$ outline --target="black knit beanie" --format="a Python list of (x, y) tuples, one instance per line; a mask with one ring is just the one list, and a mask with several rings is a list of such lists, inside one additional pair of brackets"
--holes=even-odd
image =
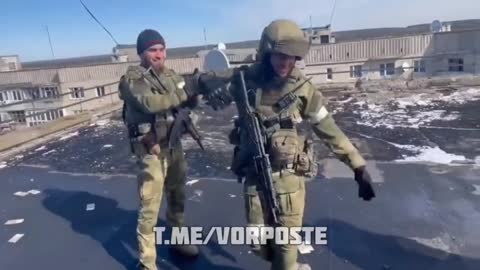
[(147, 29), (142, 31), (139, 35), (137, 39), (137, 52), (139, 55), (145, 51), (147, 49), (152, 46), (157, 44), (161, 44), (165, 47), (165, 42), (163, 37), (156, 31), (151, 29)]

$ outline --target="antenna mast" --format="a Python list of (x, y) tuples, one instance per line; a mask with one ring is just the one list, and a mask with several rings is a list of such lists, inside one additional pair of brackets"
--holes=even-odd
[(204, 38), (204, 44), (206, 50), (208, 48), (207, 44), (207, 40), (206, 29), (204, 26), (203, 30)]
[(330, 16), (330, 21), (329, 25), (331, 26), (333, 21), (333, 19), (335, 12), (336, 8), (337, 0), (334, 0), (334, 5), (332, 9), (331, 18)]
[(118, 45), (119, 45), (115, 38), (113, 36), (101, 23), (92, 13), (83, 2), (84, 1), (80, 0), (81, 3), (86, 10), (95, 21), (103, 28), (112, 39), (118, 47)]
[(48, 28), (48, 26), (45, 26), (47, 34), (49, 40), (50, 50), (51, 48), (52, 57), (55, 58), (54, 52), (51, 40), (50, 34)]

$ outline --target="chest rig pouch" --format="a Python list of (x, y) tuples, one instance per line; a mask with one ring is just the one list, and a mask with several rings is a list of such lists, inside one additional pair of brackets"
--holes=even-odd
[(285, 170), (300, 176), (308, 178), (312, 178), (316, 176), (318, 171), (318, 166), (316, 157), (313, 146), (313, 141), (300, 134), (296, 126), (299, 123), (295, 121), (295, 116), (289, 116), (291, 117), (279, 118), (273, 129), (268, 127), (268, 124), (264, 124), (267, 128), (267, 133), (272, 133), (269, 137), (267, 150), (270, 156), (272, 167), (275, 170)]
[[(169, 94), (173, 96), (182, 102), (187, 100), (188, 98), (187, 94), (184, 89), (185, 83), (178, 77), (174, 74), (168, 74), (166, 78), (161, 78), (153, 74), (149, 81), (152, 86), (152, 91), (157, 91), (163, 94)], [(173, 110), (155, 114), (154, 127), (155, 133), (159, 144), (165, 147), (168, 143), (172, 127), (175, 120), (175, 114)], [(180, 142), (180, 138), (178, 138), (177, 143)]]
[[(299, 134), (297, 124), (302, 121), (297, 106), (297, 96), (293, 93), (289, 92), (280, 94), (274, 92), (266, 93), (262, 93), (262, 89), (257, 89), (255, 94), (251, 98), (251, 104), (255, 104), (255, 108), (258, 114), (262, 117), (261, 122), (265, 129), (267, 140), (265, 148), (269, 155), (273, 171), (288, 171), (296, 175), (308, 178), (315, 177), (318, 171), (318, 167), (312, 141)], [(241, 126), (237, 119), (235, 122), (235, 127), (232, 131), (229, 136), (230, 143), (235, 145), (232, 169), (235, 168), (235, 162), (241, 159), (241, 153), (242, 139)]]

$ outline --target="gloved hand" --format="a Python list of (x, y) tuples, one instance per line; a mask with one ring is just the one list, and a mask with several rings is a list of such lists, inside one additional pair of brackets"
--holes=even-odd
[(233, 98), (230, 94), (228, 88), (230, 87), (230, 83), (227, 84), (221, 87), (217, 88), (206, 95), (205, 94), (204, 98), (207, 102), (205, 103), (210, 106), (215, 110), (219, 110), (223, 109), (229, 105), (233, 102)]
[(359, 187), (358, 194), (359, 197), (367, 201), (369, 201), (373, 198), (375, 197), (375, 192), (372, 185), (372, 181), (370, 176), (368, 172), (364, 166), (357, 168), (354, 171), (354, 177)]
[(192, 75), (192, 82), (190, 88), (194, 89), (195, 93), (201, 95), (206, 102), (206, 104), (216, 110), (222, 109), (230, 104), (233, 100), (233, 98), (230, 94), (229, 90), (230, 84), (229, 80), (224, 78), (218, 77), (214, 74), (206, 73), (200, 73), (196, 69)]
[(195, 109), (199, 104), (201, 99), (202, 99), (202, 95), (194, 94), (196, 95), (191, 96), (185, 101), (184, 106), (185, 106), (191, 109)]

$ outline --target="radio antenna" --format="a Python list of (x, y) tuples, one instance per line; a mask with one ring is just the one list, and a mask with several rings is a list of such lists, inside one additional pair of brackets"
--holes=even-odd
[(118, 47), (119, 44), (113, 36), (101, 23), (92, 13), (88, 8), (83, 2), (84, 1), (80, 0), (80, 2), (86, 10), (95, 21), (103, 28), (112, 39)]

